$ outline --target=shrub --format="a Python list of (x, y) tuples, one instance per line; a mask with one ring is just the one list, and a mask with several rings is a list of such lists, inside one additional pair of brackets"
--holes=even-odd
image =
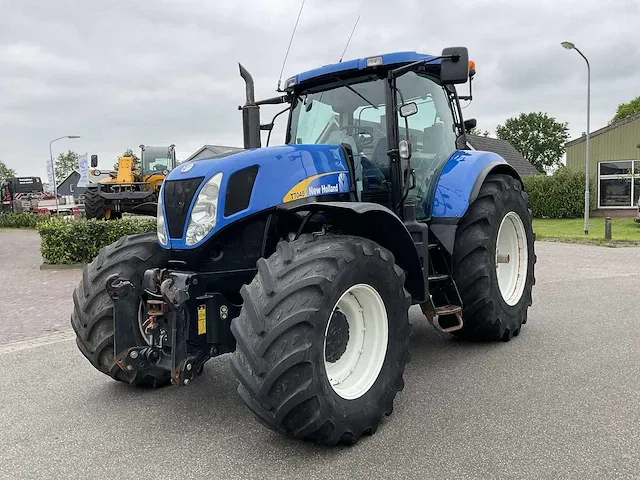
[(28, 228), (35, 229), (38, 223), (47, 220), (48, 216), (32, 213), (0, 213), (0, 228)]
[[(524, 178), (525, 188), (534, 217), (541, 218), (581, 218), (584, 213), (584, 191), (585, 179), (584, 172), (572, 170), (562, 165), (553, 175), (537, 175)], [(591, 209), (595, 207), (595, 185), (592, 180), (590, 187)]]
[(46, 262), (52, 264), (70, 264), (87, 263), (93, 260), (102, 248), (117, 241), (121, 236), (155, 231), (156, 224), (154, 219), (140, 219), (134, 218), (109, 221), (91, 219), (87, 220), (81, 218), (69, 220), (52, 219), (39, 223), (37, 228), (41, 238), (41, 253)]

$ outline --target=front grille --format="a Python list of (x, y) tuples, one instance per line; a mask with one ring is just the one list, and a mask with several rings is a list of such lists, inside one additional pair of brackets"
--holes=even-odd
[(193, 198), (198, 188), (204, 179), (204, 177), (199, 177), (183, 180), (177, 180), (165, 181), (164, 188), (164, 207), (169, 236), (172, 238), (181, 238), (184, 232), (186, 219)]

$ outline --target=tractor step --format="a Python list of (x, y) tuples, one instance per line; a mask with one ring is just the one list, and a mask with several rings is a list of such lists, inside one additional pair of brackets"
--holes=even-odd
[[(435, 312), (436, 312), (431, 323), (438, 330), (444, 333), (448, 333), (460, 330), (463, 326), (462, 311), (462, 307), (455, 305), (446, 305), (444, 306), (436, 307)], [(443, 316), (451, 316), (451, 315), (455, 316), (456, 322), (455, 324), (447, 327), (443, 327), (440, 323), (440, 318)]]
[(428, 277), (429, 282), (435, 282), (448, 280), (451, 277), (447, 274), (435, 274), (437, 275), (432, 275)]
[[(444, 333), (450, 333), (459, 330), (463, 327), (462, 312), (462, 307), (458, 305), (444, 305), (433, 308), (430, 302), (426, 302), (421, 305), (423, 312), (432, 326), (437, 330)], [(455, 324), (445, 327), (441, 326), (440, 319), (445, 316), (455, 316), (456, 322)]]
[(436, 307), (436, 314), (440, 316), (449, 315), (454, 315), (462, 312), (462, 307), (455, 305), (446, 305), (444, 306)]
[[(448, 333), (460, 330), (463, 326), (462, 311), (462, 307), (457, 305), (446, 305), (444, 306), (436, 307), (435, 314), (431, 323), (438, 330), (444, 333)], [(443, 316), (451, 316), (451, 315), (455, 316), (456, 320), (455, 324), (447, 327), (443, 327), (440, 323), (440, 318)]]

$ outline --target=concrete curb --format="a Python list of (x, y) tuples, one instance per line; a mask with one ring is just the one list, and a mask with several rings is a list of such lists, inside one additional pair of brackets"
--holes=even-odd
[(624, 240), (613, 240), (595, 239), (571, 237), (566, 238), (558, 237), (547, 237), (538, 235), (536, 238), (536, 242), (540, 242), (561, 243), (594, 246), (613, 248), (627, 248), (640, 247), (640, 241)]
[(44, 263), (40, 265), (39, 269), (42, 270), (61, 270), (82, 269), (84, 266), (84, 264), (52, 264)]

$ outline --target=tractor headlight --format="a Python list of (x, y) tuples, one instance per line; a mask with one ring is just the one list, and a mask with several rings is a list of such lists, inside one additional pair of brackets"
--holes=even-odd
[(216, 220), (219, 194), (222, 177), (222, 173), (216, 173), (204, 186), (200, 191), (192, 209), (186, 235), (186, 245), (194, 245), (201, 241), (216, 225)]
[(167, 245), (167, 233), (163, 211), (163, 189), (161, 188), (159, 193), (157, 205), (157, 234), (159, 242), (163, 245)]

